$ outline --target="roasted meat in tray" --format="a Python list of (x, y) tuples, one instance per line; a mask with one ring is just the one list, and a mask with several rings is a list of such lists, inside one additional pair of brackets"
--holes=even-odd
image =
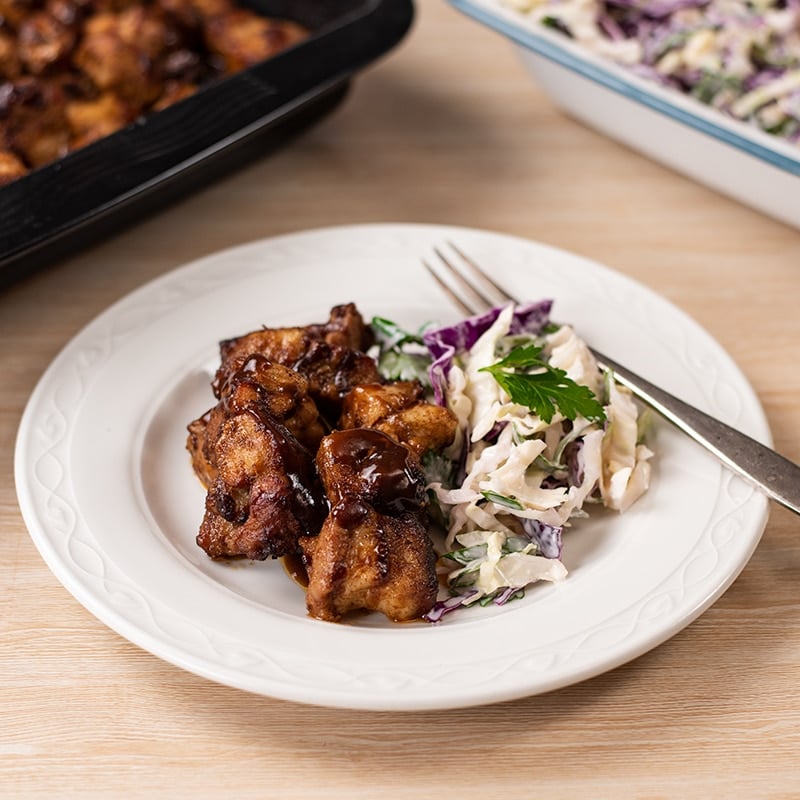
[(354, 74), (397, 44), (409, 28), (413, 14), (412, 0), (0, 0), (0, 287), (95, 242), (256, 158), (279, 148), (330, 111), (345, 97)]
[(145, 114), (159, 111), (193, 94), (205, 83), (254, 65), (301, 41), (310, 31), (292, 20), (265, 17), (230, 0), (0, 0), (0, 185), (18, 179), (33, 168), (39, 167), (124, 127)]
[(308, 577), (306, 604), (310, 616), (334, 622), (356, 610), (377, 611), (396, 621), (418, 619), (433, 607), (437, 596), (436, 554), (428, 532), (427, 497), (421, 459), (428, 451), (441, 452), (456, 438), (456, 419), (449, 410), (426, 401), (418, 381), (384, 381), (373, 357), (366, 352), (372, 342), (372, 332), (353, 303), (334, 307), (326, 323), (287, 328), (264, 328), (220, 343), (221, 363), (211, 384), (218, 403), (188, 426), (187, 446), (195, 472), (207, 490), (205, 511), (197, 538), (198, 545), (215, 559), (300, 557)]

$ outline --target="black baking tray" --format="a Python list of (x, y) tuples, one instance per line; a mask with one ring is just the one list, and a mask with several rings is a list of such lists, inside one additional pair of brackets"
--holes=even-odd
[(354, 74), (401, 42), (414, 17), (412, 0), (247, 0), (244, 4), (265, 15), (290, 18), (310, 28), (313, 34), (292, 48), (253, 67), (206, 86), (192, 96), (66, 156), (0, 188), (0, 288), (110, 234), (242, 165), (247, 160), (275, 149), (332, 109), (345, 94)]

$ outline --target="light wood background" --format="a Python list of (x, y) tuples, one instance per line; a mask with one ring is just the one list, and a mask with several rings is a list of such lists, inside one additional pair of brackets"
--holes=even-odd
[(800, 462), (800, 233), (674, 174), (563, 116), (527, 77), (509, 44), (437, 0), (421, 0), (413, 30), (396, 51), (359, 77), (346, 101), (331, 117), (278, 154), (263, 159), (115, 238), (0, 293), (0, 788), (3, 798), (398, 798), (639, 798), (800, 798), (800, 519), (775, 507), (761, 544), (739, 579), (709, 611), (674, 638), (636, 661), (593, 680), (546, 695), (494, 706), (437, 713), (364, 713), (308, 707), (250, 695), (197, 678), (143, 652), (99, 623), (60, 586), (34, 548), (18, 511), (13, 480), (13, 445), (22, 407), (45, 367), (67, 341), (106, 306), (153, 277), (211, 251), (264, 236), (338, 223), (398, 221), (451, 223), (505, 231), (566, 248), (607, 264), (658, 291), (695, 318), (729, 351), (758, 391), (780, 452)]

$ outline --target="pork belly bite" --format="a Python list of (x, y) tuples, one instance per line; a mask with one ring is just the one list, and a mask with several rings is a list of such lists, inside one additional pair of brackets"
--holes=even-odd
[(354, 386), (382, 380), (374, 359), (360, 351), (319, 341), (311, 343), (303, 356), (291, 365), (309, 381), (309, 391), (323, 414), (329, 419), (335, 421), (340, 414), (342, 401)]
[(368, 427), (382, 431), (397, 441), (406, 445), (420, 458), (430, 450), (438, 452), (453, 443), (457, 429), (457, 419), (450, 410), (427, 402), (423, 399), (423, 387), (418, 381), (394, 381), (383, 384), (370, 383), (354, 386), (344, 399), (339, 424), (340, 428)]
[(310, 616), (334, 622), (355, 610), (379, 611), (395, 622), (419, 618), (433, 606), (437, 596), (436, 555), (423, 520), (425, 497), (424, 480), (417, 459), (409, 449), (380, 431), (367, 428), (332, 432), (322, 440), (316, 462), (331, 508), (318, 536), (300, 539), (308, 575), (307, 608)]
[(245, 8), (235, 8), (209, 19), (205, 29), (205, 38), (210, 50), (222, 58), (227, 72), (234, 72), (256, 64), (274, 55), (282, 50), (303, 39), (308, 35), (305, 28), (283, 20), (279, 21), (264, 18)]
[(316, 406), (309, 395), (307, 379), (291, 369), (271, 362), (261, 355), (250, 356), (230, 377), (221, 388), (219, 404), (188, 425), (187, 445), (195, 472), (206, 488), (210, 487), (217, 474), (215, 452), (214, 448), (223, 422), (231, 416), (253, 406), (260, 406), (278, 422), (284, 425), (300, 444), (314, 454), (325, 432)]
[(217, 474), (207, 494), (205, 512), (197, 539), (198, 545), (212, 558), (242, 557), (258, 560), (299, 552), (299, 537), (318, 533), (327, 512), (327, 502), (314, 470), (313, 457), (282, 424), (278, 422), (262, 407), (255, 405), (233, 415), (222, 423), (213, 449)]
[(219, 396), (223, 386), (248, 358), (256, 354), (297, 371), (308, 381), (309, 393), (325, 417), (335, 421), (341, 410), (341, 401), (354, 385), (382, 380), (375, 361), (364, 352), (372, 342), (371, 331), (353, 304), (333, 307), (328, 323), (288, 328), (265, 328), (220, 343), (221, 363), (213, 383), (214, 392)]
[(373, 342), (373, 333), (354, 304), (350, 303), (332, 307), (328, 322), (298, 327), (274, 328), (264, 328), (220, 342), (220, 353), (224, 377), (224, 366), (258, 352), (274, 362), (289, 366), (305, 355), (311, 342), (320, 341), (332, 346), (349, 348), (353, 350), (366, 351)]
[(323, 526), (319, 536), (302, 540), (308, 575), (307, 608), (310, 615), (323, 621), (338, 621), (349, 613), (360, 610), (381, 612), (393, 621), (406, 621), (420, 618), (431, 609), (436, 600), (438, 583), (435, 571), (435, 555), (425, 527), (416, 515), (408, 513), (397, 516), (381, 515), (367, 503), (350, 499), (334, 507)]

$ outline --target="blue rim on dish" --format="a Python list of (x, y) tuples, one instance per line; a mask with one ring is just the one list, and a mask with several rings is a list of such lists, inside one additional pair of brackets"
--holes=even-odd
[(669, 100), (642, 89), (625, 79), (601, 67), (584, 60), (548, 39), (545, 31), (540, 35), (467, 0), (447, 0), (455, 7), (464, 13), (534, 52), (591, 80), (621, 95), (659, 112), (673, 119), (747, 153), (791, 174), (800, 176), (800, 154), (796, 160), (680, 107)]

